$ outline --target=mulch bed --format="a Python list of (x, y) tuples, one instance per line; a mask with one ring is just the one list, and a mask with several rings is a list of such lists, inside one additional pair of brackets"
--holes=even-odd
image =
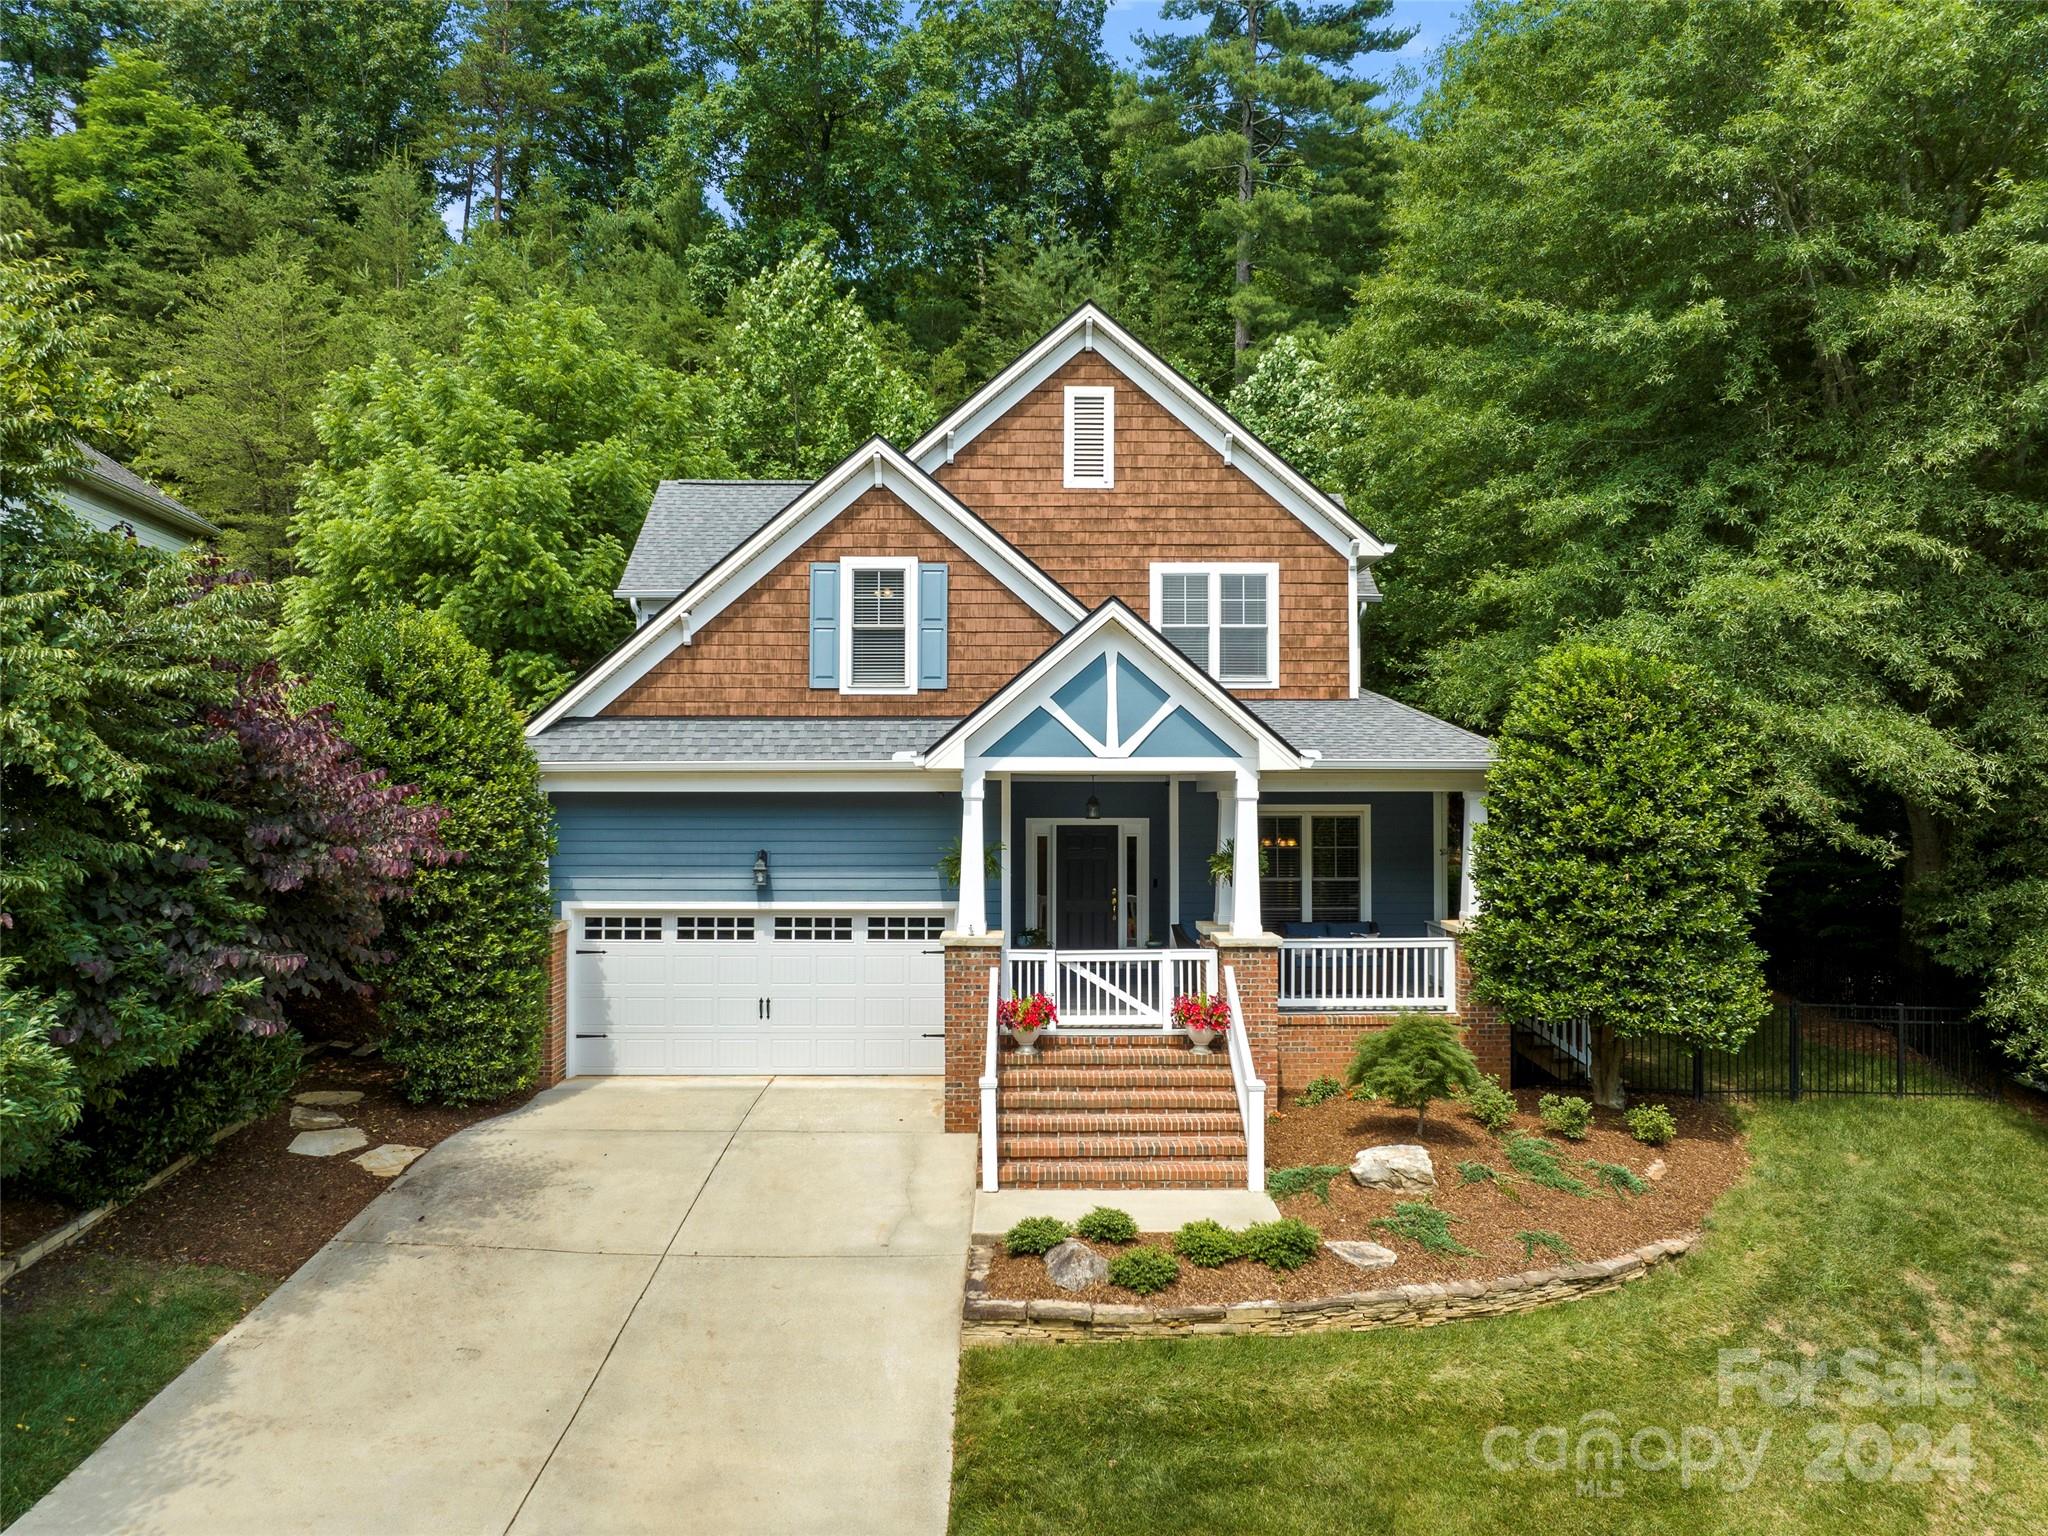
[[(1144, 1299), (1109, 1284), (1067, 1293), (1051, 1285), (1040, 1258), (997, 1256), (986, 1285), (989, 1297), (1178, 1305), (1269, 1299), (1297, 1300), (1416, 1282), (1489, 1279), (1566, 1262), (1543, 1248), (1526, 1257), (1519, 1231), (1551, 1231), (1563, 1237), (1578, 1260), (1601, 1259), (1699, 1228), (1710, 1206), (1746, 1171), (1747, 1156), (1728, 1113), (1719, 1106), (1665, 1100), (1680, 1129), (1662, 1149), (1636, 1143), (1617, 1112), (1599, 1110), (1585, 1140), (1574, 1143), (1549, 1135), (1568, 1171), (1594, 1182), (1579, 1165), (1588, 1159), (1620, 1164), (1641, 1175), (1660, 1158), (1666, 1171), (1637, 1196), (1600, 1191), (1590, 1199), (1516, 1180), (1510, 1192), (1493, 1183), (1462, 1184), (1456, 1165), (1472, 1159), (1509, 1172), (1499, 1141), (1456, 1105), (1434, 1105), (1418, 1138), (1413, 1113), (1339, 1098), (1306, 1109), (1286, 1101), (1266, 1129), (1267, 1168), (1322, 1164), (1348, 1166), (1359, 1149), (1389, 1143), (1418, 1143), (1429, 1149), (1439, 1182), (1431, 1203), (1451, 1217), (1451, 1236), (1477, 1253), (1471, 1257), (1437, 1255), (1371, 1226), (1401, 1201), (1421, 1198), (1360, 1187), (1345, 1170), (1331, 1180), (1327, 1205), (1310, 1191), (1279, 1201), (1283, 1214), (1300, 1218), (1331, 1237), (1375, 1241), (1398, 1252), (1399, 1262), (1381, 1270), (1360, 1270), (1325, 1253), (1290, 1274), (1244, 1260), (1206, 1271), (1183, 1262), (1178, 1283)], [(1540, 1090), (1516, 1091), (1521, 1111), (1511, 1129), (1544, 1135), (1534, 1112)], [(1140, 1239), (1170, 1249), (1170, 1234), (1148, 1234)], [(1113, 1259), (1116, 1245), (1095, 1245)]]
[[(352, 1158), (385, 1142), (429, 1148), (464, 1128), (519, 1106), (530, 1092), (488, 1105), (459, 1108), (408, 1105), (397, 1093), (398, 1070), (376, 1058), (328, 1050), (309, 1057), (294, 1090), (359, 1089), (365, 1098), (338, 1110), (347, 1125), (362, 1128), (369, 1142), (357, 1151), (323, 1158), (290, 1155), (289, 1102), (216, 1146), (186, 1169), (101, 1222), (78, 1241), (17, 1276), (0, 1293), (0, 1303), (10, 1309), (27, 1304), (50, 1287), (67, 1283), (67, 1270), (87, 1257), (114, 1256), (164, 1263), (216, 1265), (278, 1280), (290, 1275), (390, 1183), (355, 1165)], [(32, 1239), (77, 1214), (53, 1203), (6, 1197), (9, 1218), (21, 1207), (19, 1226), (11, 1218), (5, 1232), (8, 1248)]]

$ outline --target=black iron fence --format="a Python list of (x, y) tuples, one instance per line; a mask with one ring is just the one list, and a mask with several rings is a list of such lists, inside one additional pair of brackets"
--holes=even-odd
[(2002, 1075), (1994, 1042), (1962, 1009), (1898, 1004), (1821, 1004), (1794, 1002), (1776, 1005), (1770, 1018), (1737, 1051), (1701, 1050), (1669, 1037), (1641, 1037), (1625, 1042), (1622, 1075), (1629, 1092), (1689, 1095), (1696, 1098), (1854, 1095), (1908, 1097), (1998, 1097)]

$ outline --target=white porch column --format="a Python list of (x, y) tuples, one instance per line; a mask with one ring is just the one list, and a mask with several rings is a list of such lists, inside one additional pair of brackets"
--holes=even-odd
[(985, 775), (978, 763), (971, 762), (963, 772), (960, 850), (959, 902), (955, 926), (958, 933), (978, 936), (986, 932), (986, 909), (983, 822)]
[(1460, 918), (1467, 924), (1478, 917), (1481, 904), (1474, 876), (1473, 855), (1475, 829), (1486, 821), (1485, 797), (1483, 792), (1465, 790), (1462, 795), (1464, 813), (1462, 834), (1460, 896)]
[[(1231, 789), (1219, 789), (1216, 793), (1216, 823), (1215, 852), (1222, 853), (1231, 840), (1235, 822), (1234, 793)], [(1219, 924), (1231, 922), (1233, 884), (1212, 881), (1216, 897), (1216, 909), (1213, 914), (1213, 921)]]
[(1254, 937), (1262, 932), (1258, 821), (1259, 815), (1258, 774), (1240, 769), (1236, 776), (1235, 823), (1233, 858), (1231, 933), (1237, 937)]

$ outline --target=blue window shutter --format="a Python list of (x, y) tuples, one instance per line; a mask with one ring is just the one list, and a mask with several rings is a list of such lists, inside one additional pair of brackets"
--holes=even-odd
[(839, 566), (835, 563), (815, 563), (810, 566), (810, 629), (809, 684), (811, 688), (839, 688)]
[(919, 620), (918, 685), (920, 690), (944, 690), (947, 686), (947, 606), (948, 568), (944, 563), (921, 564), (918, 609)]

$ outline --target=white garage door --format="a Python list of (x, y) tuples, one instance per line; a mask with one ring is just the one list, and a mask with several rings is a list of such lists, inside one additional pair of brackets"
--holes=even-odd
[(573, 935), (569, 1068), (570, 1074), (937, 1074), (943, 1072), (943, 916), (934, 914), (648, 914), (579, 915)]

